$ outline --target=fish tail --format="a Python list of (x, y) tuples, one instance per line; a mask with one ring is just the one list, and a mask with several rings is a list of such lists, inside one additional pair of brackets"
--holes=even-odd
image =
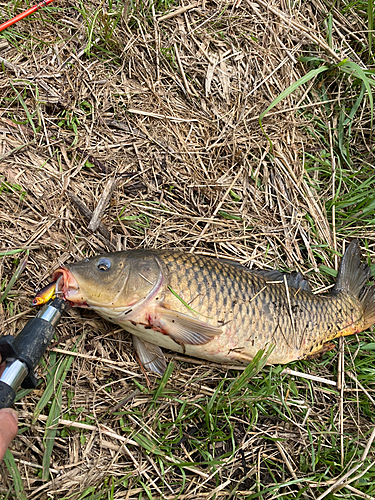
[(369, 286), (365, 284), (371, 276), (371, 270), (367, 263), (361, 262), (361, 251), (357, 240), (353, 240), (349, 245), (344, 255), (339, 269), (335, 286), (333, 290), (333, 294), (348, 294), (360, 302), (362, 309), (362, 331), (375, 324), (375, 285)]
[(375, 322), (375, 285), (367, 288), (365, 293), (362, 298), (362, 302), (364, 310), (363, 314), (364, 314), (363, 318), (364, 322), (364, 330), (372, 326)]

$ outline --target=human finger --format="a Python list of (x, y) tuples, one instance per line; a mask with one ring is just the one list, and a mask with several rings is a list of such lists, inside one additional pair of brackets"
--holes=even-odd
[(3, 458), (8, 447), (17, 434), (18, 430), (18, 415), (13, 409), (9, 408), (5, 408), (0, 410), (0, 460)]

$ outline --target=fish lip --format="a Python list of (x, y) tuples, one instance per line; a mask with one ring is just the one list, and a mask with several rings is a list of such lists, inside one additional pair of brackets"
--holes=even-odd
[(82, 296), (79, 296), (80, 289), (78, 284), (72, 273), (67, 267), (61, 267), (53, 273), (52, 279), (58, 282), (57, 285), (58, 289), (57, 292), (62, 294), (63, 298), (71, 303), (71, 305), (80, 306), (85, 306), (86, 302), (82, 302)]

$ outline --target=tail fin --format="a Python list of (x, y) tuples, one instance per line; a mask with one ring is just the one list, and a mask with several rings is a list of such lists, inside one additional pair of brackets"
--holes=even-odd
[(349, 245), (343, 257), (338, 273), (336, 283), (332, 293), (346, 293), (359, 299), (363, 307), (363, 314), (364, 330), (375, 323), (375, 285), (371, 286), (365, 286), (371, 275), (370, 267), (365, 263), (361, 262), (361, 251), (357, 240), (353, 240)]
[(363, 295), (361, 298), (363, 309), (364, 330), (372, 326), (375, 322), (375, 285), (368, 287), (366, 287)]

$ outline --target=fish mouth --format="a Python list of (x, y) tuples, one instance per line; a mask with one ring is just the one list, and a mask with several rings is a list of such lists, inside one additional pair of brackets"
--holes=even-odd
[(80, 292), (80, 288), (77, 282), (72, 273), (67, 267), (61, 267), (54, 272), (52, 277), (53, 281), (56, 281), (56, 294), (61, 294), (61, 296), (73, 306), (80, 307), (89, 307)]

